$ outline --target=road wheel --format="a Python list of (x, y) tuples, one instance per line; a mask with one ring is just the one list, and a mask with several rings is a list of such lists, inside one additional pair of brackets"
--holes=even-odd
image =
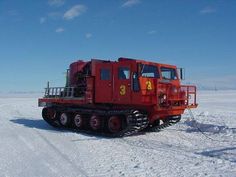
[(116, 116), (111, 116), (108, 120), (108, 128), (109, 132), (113, 133), (117, 133), (117, 132), (121, 131), (122, 127), (122, 122), (120, 117)]
[(59, 117), (59, 121), (62, 126), (69, 126), (71, 119), (70, 121), (70, 117), (68, 113), (61, 113)]
[(75, 128), (79, 128), (78, 129), (82, 128), (83, 124), (83, 119), (81, 115), (80, 114), (76, 114), (74, 117), (73, 123)]
[(90, 119), (89, 124), (93, 131), (94, 129), (95, 131), (100, 129), (102, 124), (101, 119), (99, 116), (95, 115), (93, 115)]

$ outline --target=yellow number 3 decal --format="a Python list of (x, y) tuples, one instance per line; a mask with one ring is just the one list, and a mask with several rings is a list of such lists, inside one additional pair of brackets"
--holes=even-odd
[(147, 90), (152, 90), (152, 85), (151, 81), (146, 81), (146, 86)]
[(120, 95), (125, 95), (126, 93), (126, 86), (125, 85), (121, 85), (120, 88)]

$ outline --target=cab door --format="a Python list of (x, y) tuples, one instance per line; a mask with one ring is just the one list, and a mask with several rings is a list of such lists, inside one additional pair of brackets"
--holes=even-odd
[(131, 68), (130, 64), (122, 63), (118, 62), (120, 63), (114, 63), (113, 66), (113, 75), (114, 79), (113, 83), (114, 87), (113, 89), (114, 103), (121, 104), (130, 104), (131, 102)]
[(95, 99), (96, 103), (112, 103), (113, 99), (113, 85), (112, 68), (112, 64), (110, 63), (98, 63), (96, 64), (96, 68), (95, 93)]

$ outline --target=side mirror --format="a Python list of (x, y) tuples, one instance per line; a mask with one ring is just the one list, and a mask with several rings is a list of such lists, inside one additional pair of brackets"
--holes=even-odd
[(178, 75), (181, 80), (185, 80), (185, 69), (183, 68), (178, 68)]
[(140, 87), (139, 83), (138, 74), (137, 73), (133, 73), (133, 91), (136, 92), (140, 91)]

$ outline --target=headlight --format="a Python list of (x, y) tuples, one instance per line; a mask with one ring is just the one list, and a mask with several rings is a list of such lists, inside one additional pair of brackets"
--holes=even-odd
[(164, 93), (163, 98), (165, 101), (167, 98), (167, 97)]
[(172, 90), (173, 93), (177, 93), (178, 91), (179, 90), (175, 87), (173, 87)]
[(159, 97), (159, 103), (161, 104), (165, 103), (167, 99), (167, 95), (165, 94), (160, 94)]

